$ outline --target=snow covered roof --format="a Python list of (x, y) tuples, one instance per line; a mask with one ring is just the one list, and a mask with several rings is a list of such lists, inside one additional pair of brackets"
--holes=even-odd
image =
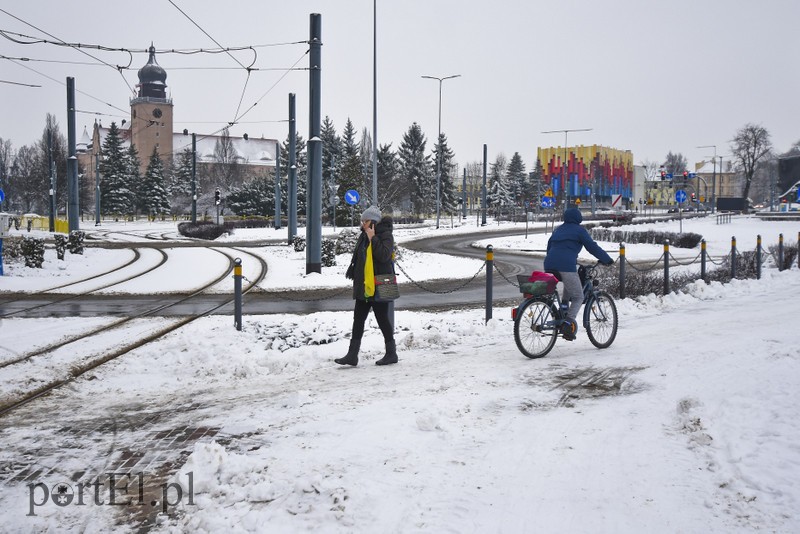
[[(257, 166), (275, 166), (277, 141), (273, 139), (259, 139), (239, 137), (230, 137), (231, 141), (238, 163)], [(218, 135), (209, 136), (197, 135), (196, 140), (197, 162), (214, 163), (215, 148), (217, 141), (223, 137)], [(173, 152), (177, 154), (187, 148), (191, 148), (191, 136), (183, 133), (173, 133)]]

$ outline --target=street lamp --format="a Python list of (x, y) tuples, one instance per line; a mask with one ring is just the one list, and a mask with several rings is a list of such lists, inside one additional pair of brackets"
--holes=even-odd
[(545, 131), (540, 132), (544, 134), (557, 133), (564, 133), (565, 137), (564, 155), (564, 159), (562, 163), (562, 176), (564, 180), (563, 189), (566, 193), (566, 201), (564, 207), (565, 211), (569, 206), (569, 190), (568, 186), (569, 178), (567, 174), (567, 159), (568, 133), (573, 132), (578, 132), (593, 131), (592, 127), (587, 129), (569, 129)]
[[(441, 147), (440, 145), (437, 160), (437, 175), (436, 206), (436, 228), (439, 229), (440, 215), (441, 173)], [(438, 131), (437, 144), (440, 140), (441, 136), (441, 113), (442, 91), (442, 82), (446, 80), (456, 78), (461, 76), (460, 74), (443, 77), (438, 77), (423, 75), (422, 78), (437, 80), (439, 83), (439, 97), (438, 120)]]

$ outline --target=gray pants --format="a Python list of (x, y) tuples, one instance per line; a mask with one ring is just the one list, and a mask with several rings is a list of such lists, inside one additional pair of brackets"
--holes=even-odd
[(582, 304), (583, 296), (583, 290), (580, 278), (577, 272), (567, 272), (559, 271), (564, 287), (562, 302), (569, 302), (569, 308), (567, 314), (570, 319), (576, 320), (579, 311)]

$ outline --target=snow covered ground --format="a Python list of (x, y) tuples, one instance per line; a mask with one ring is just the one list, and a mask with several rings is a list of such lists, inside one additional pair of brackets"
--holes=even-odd
[[(93, 374), (0, 419), (0, 465), (27, 461), (56, 469), (44, 482), (55, 485), (78, 468), (99, 474), (121, 450), (141, 442), (150, 429), (145, 423), (65, 443), (62, 430), (105, 420), (145, 419), (156, 412), (167, 427), (187, 425), (218, 428), (220, 437), (197, 440), (181, 470), (170, 479), (186, 488), (191, 472), (193, 504), (186, 497), (160, 520), (159, 532), (275, 531), (356, 532), (800, 532), (800, 426), (800, 352), (796, 333), (800, 272), (796, 265), (788, 271), (765, 270), (763, 279), (692, 285), (686, 293), (619, 300), (620, 332), (611, 348), (597, 351), (581, 333), (575, 342), (560, 341), (546, 359), (528, 360), (515, 349), (510, 309), (495, 310), (495, 319), (484, 325), (482, 309), (430, 313), (397, 311), (396, 325), (400, 364), (378, 368), (372, 363), (382, 356), (382, 337), (371, 317), (358, 368), (341, 368), (330, 361), (347, 350), (351, 313), (245, 316), (243, 331), (236, 332), (229, 317), (206, 317), (96, 370)], [(120, 531), (117, 522), (131, 511), (126, 506), (58, 506), (49, 501), (30, 514), (29, 487), (5, 482), (0, 487), (0, 532)], [(95, 325), (103, 319), (7, 319), (0, 321), (0, 348), (24, 353), (33, 338), (39, 343)], [(783, 232), (789, 242), (796, 238), (797, 224), (763, 223), (748, 217), (723, 226), (715, 236), (713, 219), (701, 232), (710, 244), (737, 236), (741, 247), (762, 233), (765, 248)], [(542, 248), (547, 238), (529, 236), (524, 248)], [(521, 248), (516, 238), (491, 241), (497, 247)], [(308, 284), (306, 276), (296, 274), (297, 286)], [(629, 258), (646, 245), (630, 246)]]

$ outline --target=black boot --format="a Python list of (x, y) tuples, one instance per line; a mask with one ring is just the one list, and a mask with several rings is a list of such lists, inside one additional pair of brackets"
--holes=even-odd
[(361, 340), (351, 339), (349, 348), (347, 353), (344, 357), (333, 360), (338, 364), (343, 365), (347, 365), (356, 366), (358, 363), (358, 353), (360, 349)]
[(398, 359), (396, 351), (396, 345), (394, 340), (390, 340), (385, 343), (386, 348), (386, 352), (385, 356), (381, 359), (375, 362), (377, 366), (378, 365), (383, 365), (394, 364), (398, 362)]

